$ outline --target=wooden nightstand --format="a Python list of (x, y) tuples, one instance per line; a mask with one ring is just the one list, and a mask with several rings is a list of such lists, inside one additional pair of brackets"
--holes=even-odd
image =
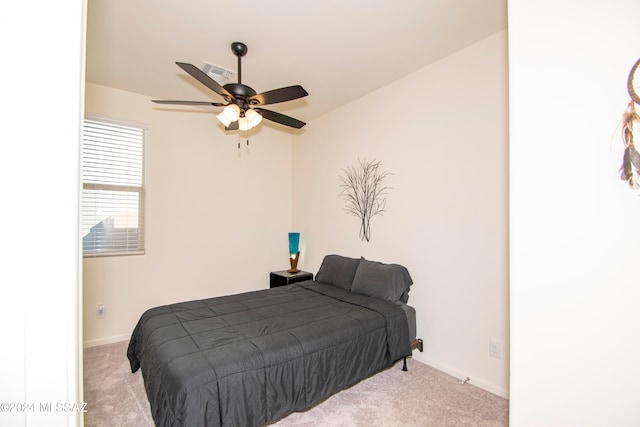
[(276, 271), (270, 272), (270, 288), (288, 285), (290, 284), (307, 280), (313, 280), (313, 274), (302, 270), (296, 273), (288, 273), (286, 269), (281, 271)]

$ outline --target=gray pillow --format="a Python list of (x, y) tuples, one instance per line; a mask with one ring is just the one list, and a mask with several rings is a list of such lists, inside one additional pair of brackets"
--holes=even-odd
[(352, 283), (357, 270), (360, 263), (360, 259), (346, 257), (333, 254), (335, 255), (326, 255), (320, 268), (315, 278), (316, 281), (333, 285), (347, 290), (351, 289)]
[(408, 296), (409, 288), (413, 283), (408, 271), (405, 267), (397, 264), (384, 264), (379, 262), (369, 261), (362, 258), (355, 275), (351, 289), (352, 292), (383, 299), (392, 302), (401, 301), (399, 302), (408, 303)]

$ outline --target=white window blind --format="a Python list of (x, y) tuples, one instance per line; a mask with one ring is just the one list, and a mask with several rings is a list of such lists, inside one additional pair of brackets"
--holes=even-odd
[(144, 250), (144, 129), (134, 127), (101, 122), (88, 119), (84, 121), (82, 152), (82, 220), (83, 252), (85, 256), (141, 254)]

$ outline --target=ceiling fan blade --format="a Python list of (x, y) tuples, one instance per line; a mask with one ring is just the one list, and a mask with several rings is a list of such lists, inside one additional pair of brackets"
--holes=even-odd
[(226, 105), (223, 103), (212, 102), (202, 101), (188, 101), (166, 100), (152, 100), (152, 102), (160, 104), (164, 104), (185, 105), (209, 105), (218, 107)]
[(296, 86), (291, 86), (273, 90), (257, 94), (249, 98), (249, 102), (253, 105), (262, 105), (273, 104), (292, 100), (307, 96), (308, 94), (306, 90), (300, 85), (294, 85)]
[(238, 121), (236, 121), (230, 123), (228, 127), (227, 125), (225, 128), (226, 131), (237, 130), (239, 129), (239, 125)]
[(218, 94), (223, 97), (229, 102), (235, 99), (233, 95), (231, 94), (214, 80), (205, 73), (195, 66), (191, 64), (186, 63), (176, 62), (176, 64), (193, 77), (200, 82)]
[(299, 129), (306, 125), (306, 123), (296, 119), (277, 112), (272, 111), (259, 108), (253, 108), (258, 112), (266, 119), (294, 128)]

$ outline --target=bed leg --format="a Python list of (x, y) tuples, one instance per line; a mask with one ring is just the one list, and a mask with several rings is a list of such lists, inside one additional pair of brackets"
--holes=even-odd
[[(411, 349), (412, 351), (417, 348), (420, 352), (423, 352), (423, 340), (419, 338), (417, 338), (411, 342)], [(407, 356), (405, 356), (403, 362), (403, 366), (402, 370), (404, 371), (408, 371), (407, 366)]]

